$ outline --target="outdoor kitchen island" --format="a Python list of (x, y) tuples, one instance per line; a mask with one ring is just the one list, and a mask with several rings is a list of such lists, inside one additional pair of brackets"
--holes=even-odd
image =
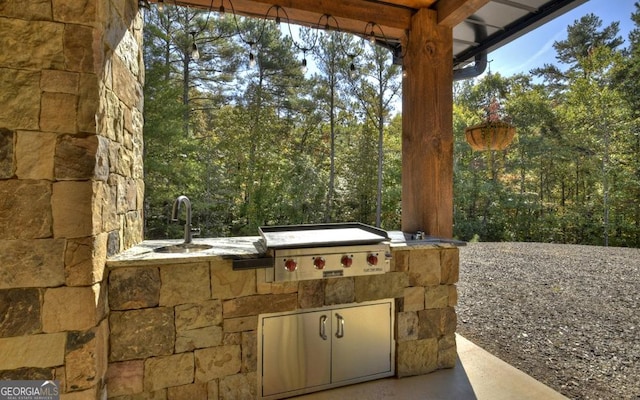
[[(425, 374), (438, 369), (454, 367), (457, 355), (455, 342), (457, 286), (459, 264), (458, 249), (454, 244), (421, 241), (392, 243), (389, 271), (378, 274), (268, 283), (262, 268), (234, 270), (232, 260), (257, 258), (262, 251), (257, 244), (260, 237), (251, 237), (196, 239), (194, 243), (210, 245), (211, 249), (189, 253), (157, 253), (152, 249), (178, 244), (179, 241), (146, 241), (108, 260), (108, 291), (110, 344), (107, 382), (108, 398), (129, 399), (145, 391), (145, 398), (244, 399), (259, 398), (263, 395), (259, 377), (259, 316), (296, 312), (331, 310), (390, 301), (393, 312), (391, 320), (392, 375), (399, 377)], [(264, 368), (280, 368), (280, 365), (265, 365)], [(328, 337), (335, 333), (328, 329)]]

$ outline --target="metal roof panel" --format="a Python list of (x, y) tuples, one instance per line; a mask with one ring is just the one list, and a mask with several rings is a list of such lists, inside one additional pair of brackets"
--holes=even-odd
[(458, 68), (473, 61), (478, 54), (486, 54), (510, 42), (555, 18), (586, 2), (588, 0), (531, 0), (526, 2), (510, 0), (491, 0), (465, 21), (454, 28), (454, 67)]

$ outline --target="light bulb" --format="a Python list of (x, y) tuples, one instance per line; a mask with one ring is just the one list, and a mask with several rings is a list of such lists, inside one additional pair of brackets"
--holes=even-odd
[(157, 10), (159, 13), (163, 13), (164, 11), (164, 0), (158, 0), (157, 5)]
[(371, 44), (375, 44), (376, 42), (376, 37), (374, 31), (372, 30), (370, 34), (369, 40)]
[(354, 63), (352, 62), (349, 67), (350, 69), (349, 74), (350, 78), (355, 78), (356, 74), (356, 68)]
[(302, 65), (301, 69), (303, 74), (305, 74), (306, 73), (308, 69), (307, 65), (307, 61), (305, 57), (302, 61)]
[(199, 51), (197, 46), (195, 42), (192, 45), (191, 55), (191, 59), (195, 61), (198, 61), (200, 57)]
[(222, 14), (226, 13), (225, 12), (225, 8), (223, 4), (221, 4), (219, 9), (219, 13)]
[(253, 53), (251, 51), (249, 54), (249, 67), (251, 68), (255, 67), (256, 63), (255, 57)]
[(403, 78), (407, 78), (408, 76), (408, 72), (405, 70), (402, 71), (402, 76)]

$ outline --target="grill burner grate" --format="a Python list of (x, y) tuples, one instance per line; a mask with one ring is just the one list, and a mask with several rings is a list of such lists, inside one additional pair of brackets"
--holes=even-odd
[(389, 240), (386, 231), (370, 226), (358, 223), (339, 223), (335, 224), (317, 224), (282, 226), (270, 226), (260, 227), (259, 230), (267, 249), (314, 247), (326, 247), (369, 244), (374, 244)]

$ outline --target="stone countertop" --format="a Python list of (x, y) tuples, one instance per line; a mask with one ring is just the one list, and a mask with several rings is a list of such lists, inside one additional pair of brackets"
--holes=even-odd
[[(184, 242), (180, 239), (164, 240), (147, 240), (125, 251), (107, 259), (107, 266), (112, 268), (121, 267), (152, 265), (160, 263), (165, 264), (176, 264), (188, 262), (196, 262), (209, 261), (215, 258), (235, 259), (264, 257), (264, 253), (259, 243), (261, 236), (248, 236), (246, 237), (206, 238), (198, 238), (193, 240), (193, 244), (211, 245), (211, 249), (187, 253), (163, 253), (155, 252), (154, 249), (166, 246), (178, 245)], [(408, 242), (395, 240), (392, 235), (391, 247), (398, 249), (409, 247), (414, 249), (428, 247), (457, 247), (464, 244), (463, 242), (457, 243), (451, 243), (445, 240), (435, 239), (428, 239)]]
[(180, 239), (168, 240), (147, 240), (123, 252), (113, 256), (107, 259), (107, 266), (112, 268), (118, 267), (152, 265), (160, 263), (165, 264), (175, 264), (189, 262), (194, 262), (209, 261), (215, 258), (227, 258), (231, 259), (246, 258), (253, 258), (261, 255), (261, 251), (258, 243), (261, 238), (258, 236), (249, 236), (245, 237), (209, 238), (201, 238), (193, 239), (193, 244), (199, 245), (201, 244), (213, 246), (211, 249), (187, 253), (162, 253), (154, 252), (154, 249), (166, 246), (178, 245), (184, 242)]

